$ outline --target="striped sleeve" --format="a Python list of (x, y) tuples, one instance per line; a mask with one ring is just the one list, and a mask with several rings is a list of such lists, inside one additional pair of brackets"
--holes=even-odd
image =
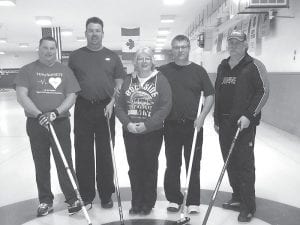
[(258, 115), (261, 111), (263, 107), (266, 103), (269, 96), (269, 83), (267, 77), (267, 71), (263, 63), (256, 59), (254, 59), (253, 64), (254, 62), (255, 69), (254, 74), (254, 78), (255, 92), (250, 105), (247, 111), (248, 111), (250, 117), (254, 117)]

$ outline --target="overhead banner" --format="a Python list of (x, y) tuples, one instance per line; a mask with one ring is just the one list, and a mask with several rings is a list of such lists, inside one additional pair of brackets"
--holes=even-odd
[(139, 44), (140, 34), (140, 28), (131, 28), (133, 29), (125, 28), (121, 28), (122, 44), (122, 59), (125, 60), (129, 60), (133, 59), (133, 57), (137, 49)]

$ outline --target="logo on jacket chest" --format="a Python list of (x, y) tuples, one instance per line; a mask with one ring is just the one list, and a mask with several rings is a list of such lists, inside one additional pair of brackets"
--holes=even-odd
[(221, 85), (235, 85), (236, 83), (237, 77), (224, 77), (222, 82)]
[(142, 88), (139, 84), (135, 84), (131, 85), (125, 93), (129, 98), (128, 101), (128, 115), (129, 115), (140, 118), (147, 118), (151, 117), (152, 108), (154, 103), (154, 99), (158, 94), (158, 93), (154, 84), (150, 83), (147, 83), (142, 86)]
[(149, 93), (149, 95), (153, 98), (157, 96), (158, 94), (157, 89), (156, 91), (156, 86), (152, 83), (147, 83), (142, 86), (141, 86), (138, 84), (130, 85), (128, 89), (125, 93), (127, 96), (131, 96), (134, 92), (141, 91), (143, 91)]

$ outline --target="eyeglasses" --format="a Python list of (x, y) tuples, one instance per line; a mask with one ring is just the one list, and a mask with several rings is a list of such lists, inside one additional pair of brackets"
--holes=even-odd
[(137, 60), (139, 62), (145, 62), (143, 61), (147, 62), (150, 62), (151, 60), (151, 58), (149, 57), (138, 57)]
[(181, 49), (185, 50), (189, 48), (191, 46), (187, 45), (182, 45), (184, 46), (173, 46), (171, 47), (175, 50), (180, 50)]

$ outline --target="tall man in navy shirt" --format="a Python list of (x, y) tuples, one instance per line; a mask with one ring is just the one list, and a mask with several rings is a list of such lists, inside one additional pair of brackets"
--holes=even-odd
[[(69, 65), (73, 71), (81, 87), (75, 106), (74, 117), (75, 147), (75, 153), (76, 171), (78, 179), (80, 191), (85, 204), (91, 204), (94, 199), (96, 194), (95, 185), (95, 175), (96, 177), (97, 187), (102, 207), (107, 208), (113, 207), (111, 196), (114, 191), (113, 174), (113, 169), (110, 149), (108, 128), (106, 120), (106, 116), (110, 117), (110, 122), (112, 134), (114, 138), (114, 132), (115, 118), (113, 109), (115, 100), (113, 91), (120, 88), (123, 80), (124, 72), (122, 63), (118, 56), (113, 52), (102, 45), (102, 40), (104, 35), (103, 28), (103, 21), (95, 16), (86, 20), (86, 29), (85, 34), (87, 41), (87, 46), (74, 51), (70, 56)], [(94, 142), (96, 146), (95, 155), (94, 154)], [(96, 176), (95, 173), (95, 165), (96, 167)]]
[[(204, 121), (212, 106), (214, 98), (214, 90), (211, 82), (205, 69), (199, 65), (189, 61), (190, 43), (189, 39), (183, 35), (178, 35), (172, 41), (172, 52), (174, 57), (174, 61), (158, 69), (165, 75), (169, 82), (172, 90), (172, 101), (173, 105), (170, 113), (164, 123), (164, 130), (165, 150), (167, 165), (164, 181), (164, 186), (166, 197), (169, 202), (167, 209), (169, 211), (179, 211), (181, 205), (183, 201), (183, 194), (181, 193), (180, 176), (182, 160), (182, 148), (184, 148), (184, 156), (186, 164), (186, 168), (188, 168), (193, 138), (194, 128), (198, 129), (197, 141), (192, 170), (191, 175), (190, 185), (187, 198), (188, 213), (200, 213), (200, 162), (202, 153), (203, 131), (203, 127)], [(203, 108), (198, 118), (197, 113), (201, 91), (204, 92), (205, 99)]]

